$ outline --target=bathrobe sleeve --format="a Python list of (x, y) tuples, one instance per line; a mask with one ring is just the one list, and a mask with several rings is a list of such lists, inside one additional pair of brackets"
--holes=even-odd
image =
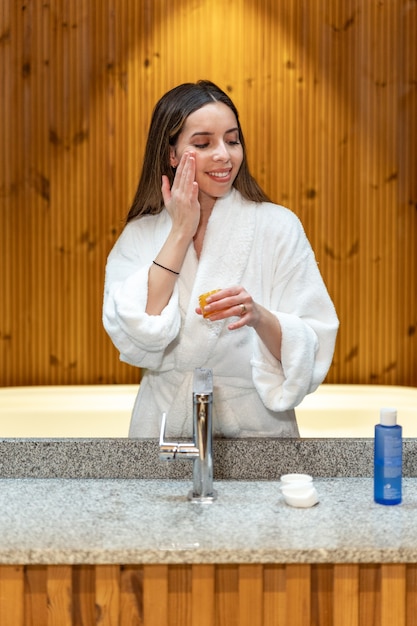
[(176, 285), (167, 305), (158, 316), (148, 315), (145, 311), (147, 301), (149, 268), (162, 243), (160, 239), (164, 232), (163, 224), (161, 229), (162, 233), (154, 237), (153, 219), (141, 218), (141, 223), (134, 221), (126, 226), (109, 255), (106, 267), (103, 310), (103, 324), (106, 331), (119, 351), (121, 360), (135, 366), (156, 369), (160, 366), (167, 346), (174, 340), (180, 330), (180, 316), (178, 304), (178, 290)]
[(278, 243), (270, 241), (271, 249), (276, 251), (272, 261), (270, 293), (270, 310), (279, 320), (282, 331), (281, 362), (276, 360), (256, 334), (254, 341), (254, 348), (252, 362), (252, 374), (255, 386), (265, 406), (273, 411), (283, 411), (297, 406), (307, 394), (313, 392), (324, 379), (332, 362), (337, 332), (339, 324), (335, 309), (320, 274), (314, 254), (300, 221), (294, 214), (287, 212), (288, 223), (278, 238)]

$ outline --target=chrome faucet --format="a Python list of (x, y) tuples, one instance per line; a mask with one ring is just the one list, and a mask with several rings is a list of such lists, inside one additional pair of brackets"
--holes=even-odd
[(212, 414), (213, 388), (212, 369), (196, 368), (194, 372), (193, 389), (193, 442), (165, 442), (166, 413), (163, 413), (159, 443), (160, 459), (165, 460), (186, 459), (193, 460), (193, 488), (188, 495), (188, 499), (194, 502), (211, 502), (216, 499), (217, 494), (213, 487), (212, 433)]

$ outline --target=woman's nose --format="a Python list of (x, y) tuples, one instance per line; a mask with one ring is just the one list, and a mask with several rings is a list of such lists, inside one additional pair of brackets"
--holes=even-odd
[(218, 145), (217, 143), (213, 156), (215, 160), (229, 160), (230, 157), (229, 152), (225, 143), (221, 141)]

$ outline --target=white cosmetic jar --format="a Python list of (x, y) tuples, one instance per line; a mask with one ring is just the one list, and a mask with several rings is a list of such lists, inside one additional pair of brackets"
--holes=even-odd
[(313, 484), (313, 479), (311, 475), (305, 474), (289, 474), (281, 476), (281, 493), (286, 503), (290, 506), (298, 508), (308, 508), (313, 506), (319, 502), (318, 494)]
[(280, 479), (282, 486), (287, 485), (293, 484), (300, 483), (308, 484), (313, 482), (313, 476), (306, 474), (290, 473), (292, 474), (286, 474), (281, 476)]
[(286, 503), (292, 507), (301, 508), (308, 508), (313, 506), (319, 502), (318, 494), (315, 488), (311, 483), (309, 486), (298, 484), (294, 484), (282, 488), (282, 494)]

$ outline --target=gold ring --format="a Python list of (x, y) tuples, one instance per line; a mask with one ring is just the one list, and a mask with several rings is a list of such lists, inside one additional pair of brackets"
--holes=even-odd
[(243, 304), (238, 305), (241, 307), (241, 311), (240, 315), (241, 317), (247, 312), (246, 308), (247, 307)]

